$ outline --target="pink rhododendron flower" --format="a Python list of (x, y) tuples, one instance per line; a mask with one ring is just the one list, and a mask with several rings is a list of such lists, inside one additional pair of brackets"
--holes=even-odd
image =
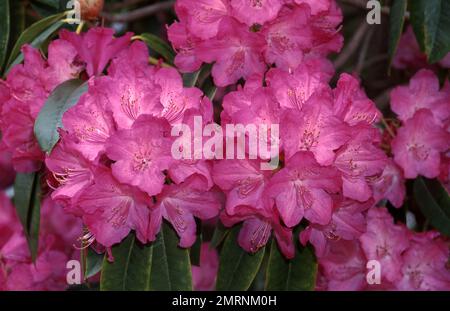
[(379, 261), (382, 268), (382, 275), (389, 281), (394, 282), (398, 280), (400, 276), (400, 272), (402, 264), (402, 259), (401, 255), (403, 251), (407, 249), (409, 245), (408, 233), (406, 227), (394, 225), (392, 216), (387, 211), (385, 208), (373, 208), (368, 211), (368, 216), (367, 231), (360, 238), (362, 248), (368, 260), (375, 260)]
[(4, 245), (14, 233), (21, 230), (20, 222), (19, 224), (15, 210), (10, 199), (6, 195), (4, 192), (0, 192), (0, 246)]
[(219, 186), (227, 195), (226, 208), (228, 214), (233, 215), (238, 211), (240, 206), (244, 206), (256, 209), (263, 209), (264, 203), (264, 192), (271, 174), (270, 171), (264, 171), (260, 170), (260, 161), (256, 160), (229, 160), (227, 161), (219, 161), (214, 164), (213, 177), (215, 184)]
[[(421, 51), (416, 39), (413, 29), (410, 24), (402, 35), (398, 44), (397, 50), (392, 62), (393, 67), (399, 69), (413, 69), (415, 70), (423, 68), (431, 68), (432, 66), (427, 63), (427, 58), (425, 54)], [(444, 58), (439, 61), (439, 65), (445, 68), (450, 68), (450, 52)]]
[(144, 72), (139, 71), (135, 71), (132, 65), (128, 70), (124, 69), (120, 72), (116, 73), (113, 77), (109, 76), (101, 77), (101, 80), (97, 82), (99, 92), (102, 92), (107, 104), (104, 104), (104, 107), (112, 112), (115, 121), (119, 129), (129, 129), (136, 120), (142, 115), (151, 114), (156, 116), (161, 109), (158, 102), (158, 97), (159, 93), (153, 81), (149, 76), (154, 74), (151, 67), (147, 67)]
[[(59, 185), (51, 195), (54, 200), (61, 202), (65, 202), (68, 207), (68, 211), (73, 206), (69, 201), (76, 197), (80, 192), (92, 183), (94, 178), (93, 173), (93, 167), (89, 161), (84, 157), (76, 147), (76, 143), (61, 131), (62, 137), (61, 141), (52, 151), (45, 161), (47, 167), (52, 173)], [(77, 210), (70, 210), (77, 215)]]
[(200, 255), (200, 259), (199, 266), (193, 265), (192, 268), (192, 272), (193, 286), (194, 290), (203, 291), (209, 291), (215, 288), (216, 279), (219, 266), (219, 258), (218, 253), (216, 249), (211, 247), (209, 242), (203, 242), (201, 246)]
[[(211, 174), (212, 168), (212, 163), (204, 159), (195, 159), (195, 152), (199, 150), (193, 150), (192, 146), (195, 146), (197, 138), (193, 135), (187, 135), (176, 138), (176, 141), (181, 143), (181, 148), (182, 150), (185, 143), (191, 146), (190, 151), (189, 149), (190, 158), (184, 159), (182, 158), (175, 161), (171, 161), (168, 171), (168, 175), (172, 181), (178, 184), (182, 183), (188, 178), (194, 174), (203, 179), (207, 185), (207, 189), (211, 189), (214, 185)], [(210, 109), (212, 106), (211, 102), (205, 96), (201, 102), (200, 110), (191, 108), (184, 112), (183, 119), (181, 120), (181, 124), (189, 127), (191, 134), (195, 131), (195, 117), (202, 117), (202, 126), (204, 127), (212, 123), (212, 110)]]
[(426, 55), (421, 52), (413, 31), (412, 26), (408, 26), (405, 31), (402, 35), (399, 41), (397, 50), (392, 62), (393, 66), (398, 69), (406, 69), (410, 67), (415, 68), (423, 68), (427, 66)]
[(104, 98), (96, 88), (94, 80), (89, 80), (89, 91), (82, 96), (76, 105), (69, 109), (64, 115), (62, 119), (63, 127), (69, 134), (68, 139), (76, 139), (76, 148), (84, 157), (90, 161), (94, 161), (97, 157), (105, 152), (105, 145), (107, 140), (115, 131), (115, 126), (112, 115), (104, 106), (105, 103)]
[(131, 230), (135, 230), (137, 237), (142, 243), (146, 243), (149, 239), (154, 240), (153, 234), (148, 234), (150, 217), (152, 213), (150, 208), (153, 204), (150, 197), (136, 188), (127, 185), (121, 184), (114, 178), (108, 169), (100, 168), (94, 174), (95, 177), (94, 184), (86, 188), (80, 195), (77, 201), (78, 208), (83, 211), (83, 221), (98, 242), (107, 247), (109, 247), (119, 242), (126, 237)]
[(27, 241), (21, 225), (14, 208), (7, 198), (1, 192), (0, 200), (0, 290), (63, 290), (67, 287), (66, 274), (66, 264), (69, 259), (76, 259), (76, 253), (72, 246), (81, 231), (81, 223), (75, 217), (54, 211), (55, 206), (49, 197), (43, 199), (37, 257), (34, 263), (29, 252)]
[(403, 170), (405, 178), (414, 178), (421, 174), (428, 178), (433, 178), (438, 176), (440, 171), (440, 153), (446, 151), (450, 148), (450, 134), (438, 125), (431, 111), (426, 109), (421, 109), (415, 113), (414, 117), (406, 121), (402, 127), (398, 130), (397, 135), (392, 142), (392, 151), (394, 155), (394, 160)]
[(402, 279), (398, 281), (397, 286), (399, 290), (450, 290), (450, 273), (448, 269), (448, 262), (449, 252), (448, 243), (441, 239), (437, 233), (433, 232), (426, 232), (424, 233), (417, 233), (410, 241), (410, 247), (403, 255), (403, 265), (401, 266), (402, 274)]
[(228, 15), (229, 7), (229, 0), (180, 0), (176, 2), (175, 8), (178, 16), (182, 22), (186, 22), (190, 33), (194, 34), (201, 39), (208, 39), (216, 36), (219, 29), (220, 22)]
[(166, 120), (144, 115), (137, 120), (130, 129), (121, 130), (117, 132), (107, 141), (106, 148), (107, 154), (109, 158), (115, 161), (112, 165), (112, 173), (119, 181), (135, 186), (151, 195), (158, 194), (162, 189), (165, 177), (163, 171), (167, 169), (172, 158), (170, 151), (172, 141), (170, 137), (170, 127)]
[(199, 45), (197, 50), (198, 56), (202, 61), (210, 63), (215, 62), (212, 69), (212, 73), (216, 86), (225, 86), (233, 83), (242, 77), (246, 78), (255, 73), (263, 73), (266, 67), (259, 52), (263, 49), (264, 44), (264, 40), (260, 33), (248, 32), (245, 26), (230, 18), (221, 21), (217, 36)]
[(201, 110), (201, 106), (206, 104), (210, 106), (210, 103), (207, 99), (206, 102), (202, 99), (203, 95), (202, 91), (195, 87), (187, 88), (183, 88), (183, 82), (179, 73), (175, 70), (171, 68), (163, 68), (158, 70), (155, 76), (155, 83), (161, 90), (159, 97), (160, 104), (162, 109), (159, 113), (159, 116), (163, 117), (172, 124), (178, 123), (183, 120), (184, 114), (187, 110), (192, 109)]
[(88, 32), (81, 34), (77, 34), (73, 32), (62, 30), (59, 35), (62, 39), (71, 43), (73, 47), (77, 50), (78, 54), (82, 61), (86, 63), (86, 69), (89, 76), (100, 75), (108, 63), (113, 57), (128, 45), (132, 36), (132, 33), (128, 33), (118, 38), (114, 38), (114, 30), (110, 28), (102, 28), (98, 27), (96, 28), (91, 28)]
[(373, 206), (373, 201), (369, 201), (362, 203), (356, 201), (345, 199), (341, 199), (335, 204), (331, 220), (327, 225), (322, 225), (314, 224), (310, 225), (299, 234), (299, 239), (304, 246), (309, 241), (314, 247), (316, 256), (322, 257), (328, 254), (330, 246), (334, 241), (342, 240), (354, 240), (359, 238), (366, 230), (366, 221), (363, 212)]
[(344, 38), (339, 32), (341, 23), (343, 18), (342, 13), (336, 1), (330, 1), (329, 9), (312, 16), (310, 23), (312, 30), (312, 41), (313, 47), (308, 53), (315, 55), (326, 56), (332, 52), (339, 52), (343, 45)]
[(205, 182), (196, 176), (192, 176), (182, 184), (178, 185), (167, 185), (157, 197), (157, 203), (156, 208), (166, 220), (170, 222), (180, 237), (179, 247), (191, 247), (194, 243), (196, 239), (196, 230), (197, 226), (195, 221), (194, 216), (200, 219), (210, 219), (218, 215), (221, 206), (219, 197), (217, 191), (206, 191)]
[(257, 209), (241, 205), (234, 215), (230, 215), (226, 212), (221, 213), (221, 220), (225, 226), (230, 227), (240, 222), (244, 222), (238, 236), (238, 242), (241, 247), (248, 252), (254, 253), (258, 251), (267, 244), (272, 232), (277, 242), (278, 246), (285, 257), (290, 259), (294, 257), (295, 249), (294, 243), (292, 237), (292, 229), (285, 227), (282, 223), (277, 211), (270, 207), (270, 205), (266, 205), (263, 209), (259, 208)]
[(450, 96), (443, 91), (439, 91), (439, 80), (431, 70), (421, 70), (412, 77), (408, 86), (397, 86), (391, 93), (391, 108), (398, 116), (400, 120), (405, 121), (413, 117), (416, 111), (423, 109), (429, 109), (435, 118), (442, 121), (447, 120), (450, 116)]
[(322, 269), (324, 276), (327, 281), (327, 290), (336, 291), (336, 290), (343, 291), (350, 290), (348, 291), (363, 290), (367, 286), (366, 275), (366, 259), (362, 250), (357, 240), (340, 240), (331, 244), (330, 250), (327, 256), (319, 259), (319, 263)]
[(358, 126), (356, 130), (355, 136), (342, 148), (337, 152), (334, 164), (338, 170), (342, 173), (343, 191), (343, 196), (363, 202), (371, 198), (373, 194), (369, 184), (368, 179), (381, 174), (386, 163), (386, 156), (383, 151), (374, 145), (373, 142), (379, 140), (379, 134), (376, 129), (363, 126)]
[(334, 111), (335, 115), (342, 119), (351, 126), (353, 126), (361, 122), (372, 124), (378, 121), (381, 115), (380, 111), (378, 110), (373, 101), (369, 99), (361, 88), (358, 80), (352, 76), (344, 73), (340, 77), (336, 87), (333, 91), (334, 95)]
[(286, 157), (289, 158), (298, 151), (311, 151), (314, 155), (318, 163), (322, 165), (332, 165), (335, 155), (334, 151), (346, 143), (351, 138), (350, 133), (349, 126), (333, 115), (332, 108), (332, 99), (327, 96), (313, 95), (303, 107), (302, 112), (290, 111), (286, 111), (281, 122), (281, 137)]
[(406, 194), (405, 181), (401, 170), (392, 160), (388, 160), (388, 162), (383, 171), (381, 175), (372, 182), (373, 194), (375, 201), (379, 201), (383, 199), (389, 200), (395, 207), (400, 208), (402, 205)]
[(195, 51), (195, 49), (201, 40), (197, 38), (188, 31), (187, 26), (185, 22), (175, 22), (167, 28), (167, 33), (168, 37), (174, 49), (177, 53), (174, 60), (175, 65), (183, 72), (193, 72), (199, 69), (202, 63), (202, 62), (198, 57)]
[(295, 70), (291, 73), (289, 73), (279, 69), (270, 69), (266, 76), (266, 82), (272, 88), (276, 98), (282, 108), (289, 108), (301, 110), (306, 101), (316, 92), (320, 92), (329, 89), (328, 83), (334, 73), (334, 69), (329, 61), (319, 58), (311, 58), (303, 63)]
[(328, 11), (331, 5), (332, 1), (333, 0), (294, 0), (295, 3), (300, 4), (305, 3), (309, 5), (312, 14), (315, 15), (322, 12), (327, 11)]
[(249, 26), (251, 26), (256, 23), (261, 25), (268, 21), (274, 19), (277, 15), (283, 4), (283, 0), (230, 0), (230, 4), (232, 9), (232, 15), (237, 18), (240, 22), (245, 23)]
[[(440, 237), (438, 233), (432, 231), (420, 233), (411, 232), (403, 225), (397, 225), (393, 223), (393, 218), (384, 207), (373, 207), (368, 211), (367, 220), (367, 231), (360, 236), (359, 240), (348, 241), (344, 240), (333, 241), (329, 242), (329, 252), (324, 256), (318, 258), (320, 270), (322, 274), (320, 287), (330, 290), (449, 290), (450, 273), (446, 267), (449, 253), (448, 243)], [(368, 284), (366, 280), (367, 271), (366, 264), (371, 260), (376, 260), (380, 263), (381, 273), (380, 284)]]
[(268, 195), (275, 200), (276, 206), (284, 223), (289, 227), (293, 227), (301, 221), (303, 217), (314, 223), (325, 225), (330, 221), (332, 212), (332, 199), (329, 193), (335, 193), (339, 191), (340, 187), (340, 183), (339, 176), (336, 170), (330, 167), (323, 167), (318, 164), (310, 152), (299, 152), (290, 158), (285, 167), (272, 177), (268, 190)]
[(310, 21), (310, 12), (308, 6), (302, 6), (289, 10), (283, 10), (278, 18), (264, 26), (262, 31), (265, 36), (267, 44), (265, 52), (265, 58), (268, 63), (275, 63), (277, 67), (284, 70), (295, 69), (303, 61), (304, 52), (312, 48), (312, 31), (308, 24)]
[(84, 68), (84, 66), (79, 59), (77, 51), (73, 46), (66, 41), (61, 39), (59, 39), (51, 42), (48, 48), (48, 73), (45, 78), (47, 79), (46, 83), (55, 86), (71, 78), (77, 78), (79, 74)]
[[(49, 53), (47, 61), (43, 59), (39, 51), (28, 45), (23, 46), (24, 63), (16, 65), (9, 71), (5, 84), (2, 83), (1, 98), (2, 102), (0, 127), (3, 141), (12, 155), (13, 167), (20, 172), (31, 172), (39, 169), (44, 158), (33, 132), (34, 122), (51, 91), (59, 84), (69, 79), (77, 77), (82, 68), (77, 62), (75, 52), (70, 44), (63, 40), (55, 40), (49, 44)], [(5, 86), (9, 89), (4, 90)]]
[(338, 52), (342, 46), (343, 40), (337, 28), (342, 20), (342, 15), (340, 10), (334, 2), (324, 0), (319, 3), (308, 1), (257, 0), (204, 0), (200, 1), (184, 0), (178, 0), (175, 6), (179, 21), (168, 27), (168, 37), (177, 53), (175, 60), (176, 65), (184, 72), (191, 72), (197, 70), (203, 62), (215, 62), (212, 73), (216, 86), (224, 86), (232, 84), (242, 78), (247, 79), (253, 74), (263, 74), (266, 68), (264, 60), (270, 65), (275, 63), (278, 68), (288, 71), (296, 69), (305, 59), (317, 57), (324, 58), (331, 52)]

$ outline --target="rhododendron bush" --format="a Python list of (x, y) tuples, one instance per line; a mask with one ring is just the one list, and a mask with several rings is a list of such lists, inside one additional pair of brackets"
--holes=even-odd
[[(365, 1), (305, 0), (179, 0), (149, 4), (144, 16), (138, 2), (79, 1), (79, 20), (59, 1), (2, 2), (0, 64), (3, 75), (0, 84), (0, 290), (58, 290), (73, 289), (136, 290), (450, 290), (449, 248), (450, 244), (450, 160), (449, 3), (443, 1), (439, 11), (428, 1), (385, 1), (380, 23), (371, 24)], [(29, 27), (20, 28), (20, 17)], [(25, 15), (13, 15), (20, 7)]]

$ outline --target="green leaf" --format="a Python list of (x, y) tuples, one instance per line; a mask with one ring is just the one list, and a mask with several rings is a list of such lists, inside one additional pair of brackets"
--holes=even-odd
[(223, 241), (227, 235), (230, 231), (230, 229), (225, 227), (222, 223), (221, 221), (218, 221), (215, 227), (213, 235), (210, 242), (210, 247), (213, 248), (217, 248)]
[[(26, 27), (26, 9), (27, 3), (20, 1), (9, 1), (10, 9), (10, 21), (15, 21), (12, 23), (10, 23), (10, 37), (8, 47), (8, 54), (9, 56), (18, 39), (25, 29)], [(5, 70), (7, 64), (5, 61), (4, 66)]]
[[(197, 238), (194, 244), (189, 251), (191, 264), (194, 265), (199, 266), (200, 264), (201, 251), (201, 247), (203, 240), (201, 232), (200, 234), (198, 234)], [(196, 231), (199, 232), (200, 232), (200, 230)]]
[[(6, 68), (9, 68), (5, 71), (7, 72), (10, 70), (13, 64), (21, 63), (16, 59), (20, 59), (20, 50), (24, 44), (31, 43), (34, 47), (38, 47), (43, 42), (56, 30), (64, 24), (59, 22), (65, 15), (65, 13), (59, 13), (40, 20), (33, 24), (24, 31), (22, 33), (16, 42), (10, 54), (7, 64)], [(51, 34), (49, 31), (45, 32), (50, 26)]]
[(52, 4), (50, 2), (52, 1), (32, 1), (30, 4), (34, 12), (35, 11), (42, 19), (42, 17), (46, 17), (58, 13), (59, 6), (59, 2), (56, 7)]
[(422, 212), (430, 222), (430, 224), (442, 233), (450, 237), (450, 198), (448, 193), (438, 180), (434, 179), (432, 180), (421, 177), (418, 177), (414, 182), (414, 193), (415, 199)]
[(40, 211), (41, 191), (38, 173), (17, 173), (14, 185), (14, 204), (23, 227), (27, 240), (32, 258), (34, 261), (36, 259), (38, 244), (39, 233), (40, 215)]
[(393, 2), (390, 11), (390, 19), (389, 42), (389, 46), (388, 50), (389, 60), (389, 70), (399, 42), (402, 32), (404, 24), (406, 8), (407, 8), (407, 0), (397, 0)]
[(314, 253), (310, 247), (302, 247), (296, 241), (296, 248), (295, 257), (288, 261), (281, 252), (278, 247), (275, 239), (273, 239), (271, 245), (269, 260), (267, 268), (265, 290), (311, 291), (314, 290), (316, 281), (317, 267), (317, 262)]
[(425, 17), (424, 12), (426, 8), (426, 2), (422, 0), (416, 0), (409, 3), (410, 15), (410, 21), (418, 43), (422, 52), (425, 52), (424, 36), (424, 30)]
[(59, 9), (60, 4), (60, 0), (35, 0), (31, 2), (38, 3), (39, 3), (55, 9)]
[(221, 250), (219, 268), (216, 289), (219, 290), (247, 290), (250, 286), (255, 278), (264, 257), (265, 247), (262, 248), (254, 254), (251, 254), (242, 249), (238, 244), (237, 239), (241, 226), (235, 226), (227, 237)]
[(4, 1), (0, 1), (0, 73), (3, 69), (3, 64), (4, 64), (8, 47), (9, 38), (10, 32), (10, 17), (9, 0), (2, 0)]
[(450, 50), (450, 1), (446, 0), (416, 0), (410, 1), (411, 21), (417, 40), (422, 50), (427, 54), (429, 63), (435, 63), (444, 57)]
[(41, 110), (36, 120), (34, 127), (34, 132), (37, 139), (42, 150), (49, 153), (58, 141), (59, 137), (58, 128), (62, 127), (62, 119), (63, 115), (68, 109), (76, 104), (83, 93), (87, 91), (88, 86), (84, 81), (77, 79), (73, 79), (64, 82), (55, 88), (47, 100), (44, 106)]
[(149, 33), (144, 33), (136, 37), (143, 41), (149, 46), (150, 50), (154, 51), (166, 60), (169, 64), (173, 65), (173, 62), (175, 57), (175, 53), (171, 46), (166, 42), (157, 36)]
[(194, 87), (198, 79), (201, 69), (198, 70), (192, 73), (187, 73), (183, 74), (183, 83), (184, 87)]
[(96, 253), (92, 248), (88, 248), (87, 250), (86, 263), (86, 269), (84, 275), (85, 279), (89, 278), (93, 276), (94, 276), (101, 271), (103, 262), (103, 257), (105, 257), (101, 254)]
[(141, 245), (135, 238), (135, 234), (131, 233), (119, 244), (112, 247), (112, 254), (114, 258), (114, 262), (109, 262), (106, 254), (103, 263), (100, 284), (100, 290), (105, 291), (109, 290), (120, 291), (126, 291), (149, 290), (149, 282), (151, 273), (153, 253), (153, 245)]
[[(53, 34), (60, 28), (64, 25), (64, 23), (60, 21), (56, 22), (50, 26), (40, 34), (31, 42), (31, 46), (35, 47), (36, 48), (41, 48), (47, 42), (48, 42), (49, 37)], [(6, 72), (7, 73), (16, 65), (20, 63), (24, 60), (24, 56), (21, 52), (16, 59), (10, 64), (9, 65)]]
[(154, 257), (150, 282), (150, 287), (152, 290), (173, 291), (181, 291), (192, 290), (192, 279), (190, 259), (188, 250), (178, 247), (179, 238), (169, 224), (163, 222), (161, 230), (154, 244)]

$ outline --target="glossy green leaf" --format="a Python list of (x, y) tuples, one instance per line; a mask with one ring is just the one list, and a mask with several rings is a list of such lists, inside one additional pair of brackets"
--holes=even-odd
[[(194, 244), (190, 249), (189, 251), (191, 264), (194, 265), (198, 266), (200, 265), (201, 251), (201, 246), (203, 242), (203, 238), (201, 233), (199, 234), (198, 234), (197, 238)], [(200, 232), (199, 230), (196, 232)]]
[(149, 33), (144, 33), (140, 35), (139, 34), (138, 38), (145, 42), (151, 50), (155, 51), (158, 54), (166, 60), (166, 62), (172, 65), (175, 57), (175, 53), (171, 46), (166, 42), (157, 36)]
[(250, 286), (255, 278), (264, 257), (265, 247), (262, 248), (254, 254), (251, 254), (242, 249), (238, 244), (238, 236), (241, 226), (235, 226), (227, 236), (220, 254), (220, 260), (216, 288), (218, 290), (236, 290), (240, 291), (247, 290)]
[[(8, 47), (8, 54), (6, 55), (11, 55), (11, 51), (12, 51), (15, 44), (20, 36), (26, 28), (26, 8), (27, 4), (22, 1), (14, 1), (10, 0), (9, 4), (10, 8), (10, 21), (15, 21), (10, 24), (10, 35)], [(8, 62), (4, 62), (4, 67), (6, 70), (7, 63)], [(6, 61), (7, 57), (5, 60)]]
[(450, 50), (450, 1), (446, 0), (413, 0), (409, 4), (411, 15), (410, 19), (419, 45), (426, 54), (430, 63), (435, 63), (444, 57)]
[(100, 290), (105, 291), (111, 290), (118, 291), (128, 291), (149, 290), (150, 278), (152, 266), (153, 250), (153, 244), (141, 245), (136, 239), (134, 233), (130, 233), (120, 244), (112, 247), (112, 254), (114, 258), (114, 262), (109, 262), (105, 256), (103, 263), (100, 284)]
[(58, 13), (59, 5), (59, 1), (50, 1), (42, 0), (44, 1), (39, 0), (35, 0), (30, 2), (30, 4), (33, 10), (34, 11), (38, 13), (40, 17), (47, 17), (54, 14)]
[[(25, 30), (22, 33), (16, 42), (10, 54), (6, 67), (8, 72), (12, 65), (21, 62), (17, 60), (21, 58), (20, 54), (19, 56), (21, 47), (25, 44), (31, 44), (36, 47), (38, 47), (40, 43), (44, 42), (48, 37), (52, 33), (62, 26), (62, 22), (58, 22), (65, 16), (65, 13), (59, 13), (40, 20), (33, 24)], [(45, 32), (51, 27), (51, 32), (49, 35), (49, 31)], [(45, 36), (42, 36), (43, 32)]]
[(101, 271), (103, 262), (103, 257), (105, 257), (101, 254), (96, 253), (92, 248), (88, 248), (87, 250), (86, 261), (86, 267), (84, 275), (86, 279), (91, 277), (94, 276)]
[(272, 290), (307, 291), (311, 291), (315, 289), (317, 270), (317, 262), (314, 253), (310, 247), (303, 247), (296, 242), (296, 248), (295, 257), (288, 261), (281, 252), (278, 247), (275, 239), (272, 239), (270, 254), (267, 268), (265, 290)]
[(50, 152), (59, 139), (58, 128), (62, 127), (62, 119), (63, 115), (68, 109), (76, 104), (83, 93), (87, 91), (88, 86), (84, 81), (77, 79), (73, 79), (64, 82), (55, 88), (47, 100), (44, 106), (41, 110), (35, 122), (34, 131), (36, 137), (42, 150), (46, 152)]
[(183, 74), (183, 83), (184, 87), (194, 87), (198, 79), (201, 69), (198, 70), (192, 73), (187, 73)]
[(3, 65), (5, 61), (8, 45), (10, 33), (10, 11), (9, 0), (2, 0), (0, 3), (0, 72), (3, 71)]
[[(64, 25), (64, 23), (60, 21), (58, 21), (51, 25), (35, 38), (30, 44), (32, 46), (36, 48), (41, 48), (56, 31)], [(24, 60), (24, 56), (21, 52), (14, 61), (8, 65), (7, 72), (16, 65), (20, 63)]]
[(389, 46), (388, 50), (389, 58), (389, 70), (397, 48), (402, 32), (404, 24), (406, 8), (407, 8), (407, 0), (397, 0), (393, 2), (390, 11), (390, 18), (389, 41)]
[(448, 193), (438, 180), (434, 179), (432, 180), (421, 177), (418, 177), (414, 182), (414, 193), (415, 199), (422, 212), (430, 222), (430, 224), (442, 233), (450, 237), (450, 198)]
[(218, 221), (215, 227), (212, 238), (211, 237), (210, 246), (212, 248), (217, 248), (223, 241), (227, 235), (230, 231), (230, 229), (225, 227), (222, 223), (221, 221)]
[(33, 260), (35, 260), (37, 254), (39, 233), (40, 215), (41, 191), (38, 173), (17, 173), (14, 185), (14, 204), (25, 233)]
[(152, 290), (173, 291), (181, 291), (192, 290), (192, 280), (191, 267), (189, 255), (189, 251), (178, 246), (179, 239), (172, 227), (168, 224), (164, 222), (156, 241), (154, 243), (154, 257), (150, 282), (150, 287)]

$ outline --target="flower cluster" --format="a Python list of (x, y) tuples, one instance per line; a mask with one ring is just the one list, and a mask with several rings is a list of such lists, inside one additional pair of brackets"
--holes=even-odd
[(269, 66), (274, 65), (283, 70), (294, 70), (305, 60), (311, 57), (325, 56), (331, 52), (339, 52), (343, 43), (343, 38), (338, 32), (338, 27), (342, 20), (341, 12), (334, 0), (313, 1), (307, 0), (180, 0), (176, 2), (175, 8), (179, 21), (171, 25), (168, 29), (168, 36), (173, 46), (178, 53), (175, 59), (175, 63), (182, 72), (191, 72), (197, 70), (203, 62), (210, 63), (214, 62), (212, 73), (215, 84), (219, 86), (226, 86), (236, 82), (241, 78), (247, 79), (254, 74), (263, 74)]
[[(357, 77), (342, 72), (334, 88), (330, 86), (335, 70), (326, 55), (340, 50), (343, 39), (339, 32), (342, 15), (334, 0), (177, 0), (175, 7), (179, 20), (168, 27), (168, 37), (176, 51), (175, 64), (181, 72), (195, 72), (204, 63), (213, 63), (211, 74), (217, 87), (234, 85), (221, 101), (220, 124), (243, 128), (240, 133), (212, 136), (226, 145), (209, 150), (217, 157), (197, 157), (204, 147), (203, 140), (195, 135), (197, 127), (221, 128), (214, 121), (214, 109), (210, 100), (198, 87), (185, 87), (181, 76), (175, 68), (149, 65), (148, 47), (130, 33), (116, 38), (112, 29), (94, 27), (82, 35), (64, 30), (49, 44), (47, 59), (28, 44), (22, 48), (24, 63), (13, 67), (0, 83), (0, 190), (11, 185), (16, 172), (40, 172), (51, 191), (42, 196), (39, 247), (35, 265), (28, 250), (26, 235), (9, 199), (0, 191), (0, 289), (63, 289), (65, 285), (65, 262), (77, 257), (73, 245), (78, 239), (83, 247), (95, 246), (108, 251), (133, 231), (142, 244), (154, 242), (164, 220), (169, 222), (179, 237), (179, 247), (190, 248), (197, 239), (198, 219), (216, 222), (217, 216), (227, 228), (242, 223), (237, 242), (247, 252), (254, 253), (264, 247), (272, 236), (286, 259), (294, 258), (296, 244), (312, 244), (319, 263), (318, 289), (331, 290), (403, 290), (450, 289), (450, 275), (446, 267), (449, 251), (448, 241), (435, 232), (414, 233), (404, 225), (395, 223), (385, 205), (400, 209), (406, 196), (405, 180), (423, 176), (450, 184), (450, 85), (447, 81), (441, 89), (437, 76), (429, 69), (418, 70), (407, 86), (396, 87), (391, 93), (391, 108), (400, 122), (399, 128), (377, 126), (383, 115), (364, 92)], [(75, 78), (84, 80), (88, 89), (62, 117), (58, 144), (47, 154), (42, 152), (34, 134), (34, 123), (47, 98), (60, 83)], [(194, 289), (213, 290), (218, 268), (218, 253), (204, 242), (201, 246), (199, 266), (192, 266)], [(402, 50), (405, 45), (414, 45), (409, 28), (402, 38), (394, 65), (401, 68), (423, 57), (417, 50)], [(367, 265), (372, 259), (381, 265), (381, 281), (371, 285), (367, 281)], [(180, 159), (173, 154), (192, 155)], [(227, 159), (218, 155), (226, 151)], [(255, 133), (257, 127), (267, 129)]]
[(116, 54), (130, 42), (131, 34), (126, 35), (119, 39), (114, 39), (112, 29), (94, 28), (85, 34), (81, 35), (66, 31), (60, 32), (60, 38), (51, 42), (48, 48), (48, 59), (44, 59), (38, 50), (28, 45), (22, 46), (22, 52), (24, 56), (24, 63), (14, 66), (9, 72), (5, 81), (0, 80), (0, 130), (2, 134), (2, 140), (0, 147), (9, 153), (15, 170), (19, 172), (29, 172), (38, 171), (41, 167), (44, 156), (34, 135), (33, 127), (39, 112), (53, 89), (62, 82), (78, 77), (85, 68), (89, 75), (97, 75), (101, 73), (112, 56)]
[(439, 80), (431, 70), (422, 69), (411, 78), (409, 85), (396, 87), (391, 93), (391, 108), (402, 122), (402, 126), (398, 129), (396, 137), (392, 141), (392, 151), (395, 161), (403, 170), (405, 178), (415, 178), (420, 175), (430, 178), (438, 177), (442, 171), (445, 181), (448, 181), (448, 154), (450, 147), (450, 86), (447, 82), (443, 89), (439, 91)]
[[(238, 243), (247, 251), (254, 252), (266, 244), (272, 231), (284, 255), (290, 259), (295, 253), (291, 230), (305, 218), (310, 224), (299, 236), (303, 245), (310, 241), (319, 255), (325, 252), (329, 241), (337, 239), (353, 240), (365, 231), (365, 222), (362, 212), (383, 198), (391, 198), (397, 206), (401, 205), (404, 192), (400, 172), (395, 165), (389, 161), (380, 146), (381, 134), (374, 124), (379, 119), (380, 113), (373, 103), (362, 91), (357, 80), (352, 75), (342, 74), (335, 89), (331, 89), (328, 84), (333, 71), (328, 61), (319, 58), (307, 60), (290, 73), (274, 68), (267, 72), (264, 87), (261, 77), (253, 77), (246, 82), (245, 87), (225, 95), (223, 102), (222, 123), (242, 124), (246, 126), (253, 124), (280, 124), (281, 153), (274, 156), (281, 158), (281, 164), (276, 170), (266, 171), (260, 169), (260, 163), (268, 160), (263, 158), (244, 160), (224, 160), (214, 163), (213, 180), (226, 194), (227, 198), (225, 211), (220, 215), (223, 222), (227, 227), (244, 220)], [(275, 137), (259, 137), (259, 143), (266, 140), (272, 144)]]
[(69, 260), (78, 258), (79, 253), (73, 247), (81, 233), (82, 224), (79, 219), (64, 212), (61, 206), (59, 206), (48, 197), (43, 199), (41, 209), (41, 218), (37, 257), (34, 263), (30, 254), (26, 237), (14, 207), (5, 194), (0, 192), (0, 290), (62, 290), (67, 287), (66, 274), (66, 264)]
[[(88, 82), (88, 90), (73, 107), (65, 113), (62, 120), (63, 128), (60, 132), (61, 140), (44, 161), (52, 176), (48, 182), (53, 189), (52, 198), (63, 205), (66, 211), (82, 218), (90, 233), (86, 238), (89, 245), (95, 240), (102, 245), (108, 247), (120, 242), (131, 230), (135, 231), (138, 239), (143, 243), (155, 240), (163, 218), (170, 222), (180, 237), (180, 247), (191, 247), (196, 238), (196, 223), (194, 217), (209, 219), (217, 215), (220, 208), (220, 198), (218, 192), (214, 191), (210, 171), (210, 164), (202, 160), (175, 161), (171, 154), (172, 143), (171, 126), (179, 123), (192, 124), (194, 116), (201, 116), (206, 123), (212, 121), (212, 104), (198, 88), (184, 88), (181, 77), (175, 69), (154, 67), (148, 64), (148, 50), (144, 43), (136, 41), (126, 46), (111, 60), (106, 75), (97, 75), (106, 64), (101, 61), (88, 61), (86, 69), (92, 76)], [(89, 54), (87, 45), (80, 55)], [(71, 41), (81, 40), (81, 37), (74, 37)]]
[[(385, 207), (373, 207), (367, 213), (367, 231), (356, 241), (340, 240), (332, 242), (328, 253), (319, 258), (320, 275), (318, 279), (317, 288), (323, 290), (450, 290), (450, 275), (446, 267), (449, 254), (449, 244), (436, 232), (432, 231), (417, 233), (410, 231), (402, 224), (396, 224)], [(367, 269), (366, 264), (373, 260), (378, 262), (381, 276), (379, 280), (374, 279), (369, 283), (367, 279)]]

